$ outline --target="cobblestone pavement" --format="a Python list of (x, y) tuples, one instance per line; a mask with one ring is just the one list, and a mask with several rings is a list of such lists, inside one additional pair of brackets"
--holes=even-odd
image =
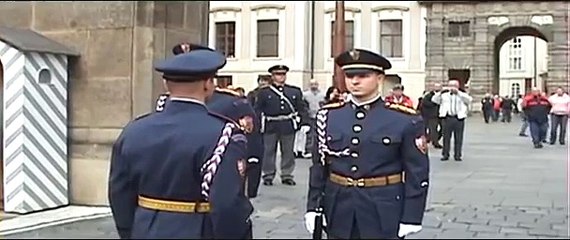
[[(529, 138), (517, 137), (520, 122), (516, 120), (511, 124), (497, 123), (486, 125), (476, 116), (467, 121), (464, 148), (464, 162), (451, 161), (443, 162), (439, 161), (440, 151), (432, 149), (430, 153), (432, 170), (431, 185), (428, 208), (421, 232), (408, 237), (418, 239), (441, 238), (569, 238), (568, 206), (567, 163), (568, 147), (559, 145), (547, 146), (543, 149), (533, 149)], [(297, 163), (296, 178), (299, 184), (293, 188), (277, 184), (272, 187), (261, 187), (261, 194), (254, 202), (256, 209), (254, 224), (256, 238), (310, 238), (303, 225), (302, 218), (304, 211), (309, 161), (299, 159)], [(6, 238), (116, 238), (111, 217), (102, 219), (79, 222), (8, 236)]]

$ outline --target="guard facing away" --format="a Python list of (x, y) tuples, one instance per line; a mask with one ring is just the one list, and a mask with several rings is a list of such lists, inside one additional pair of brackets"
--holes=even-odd
[(150, 239), (167, 238), (198, 239), (203, 238), (230, 239), (251, 238), (251, 222), (249, 218), (254, 209), (243, 191), (245, 172), (247, 140), (236, 123), (222, 116), (208, 111), (204, 103), (205, 99), (213, 94), (214, 88), (213, 78), (218, 69), (222, 68), (226, 62), (225, 57), (220, 53), (204, 50), (197, 50), (190, 53), (172, 57), (158, 64), (156, 70), (162, 73), (170, 92), (170, 97), (161, 114), (148, 114), (132, 121), (126, 126), (113, 146), (111, 161), (109, 183), (109, 201), (119, 235), (122, 239)]
[[(344, 70), (346, 85), (350, 93), (345, 102), (326, 105), (317, 113), (317, 138), (310, 175), (307, 210), (305, 217), (306, 229), (310, 232), (323, 228), (315, 225), (315, 220), (321, 220), (326, 227), (328, 238), (355, 239), (385, 239), (402, 238), (411, 233), (420, 231), (425, 208), (428, 186), (429, 166), (423, 120), (412, 108), (384, 102), (378, 92), (379, 83), (385, 79), (384, 71), (392, 66), (389, 61), (377, 54), (366, 50), (356, 49), (340, 54), (334, 61)], [(320, 218), (319, 209), (324, 213), (324, 217)]]
[(277, 65), (267, 69), (271, 74), (272, 80), (271, 84), (258, 90), (254, 107), (257, 113), (261, 114), (261, 132), (263, 133), (264, 151), (263, 166), (263, 185), (272, 185), (276, 174), (276, 163), (277, 143), (281, 148), (281, 178), (282, 184), (289, 185), (297, 185), (293, 178), (293, 173), (295, 166), (295, 157), (294, 150), (295, 132), (303, 125), (309, 125), (308, 118), (307, 108), (301, 89), (298, 87), (286, 84), (286, 75), (289, 70), (287, 66), (281, 65)]
[[(252, 106), (249, 102), (246, 97), (242, 97), (235, 91), (228, 89), (216, 88), (212, 96), (206, 100), (206, 104), (209, 110), (213, 112), (218, 113), (238, 123), (242, 131), (244, 131), (248, 141), (248, 153), (246, 177), (247, 196), (254, 199), (258, 194), (261, 177), (261, 160), (263, 156), (263, 141), (260, 131), (260, 122)], [(201, 45), (186, 43), (182, 43), (173, 47), (172, 52), (176, 55), (196, 50), (204, 50), (215, 51), (215, 50)], [(165, 93), (160, 95), (157, 101), (156, 110), (158, 112), (162, 111), (170, 93)]]

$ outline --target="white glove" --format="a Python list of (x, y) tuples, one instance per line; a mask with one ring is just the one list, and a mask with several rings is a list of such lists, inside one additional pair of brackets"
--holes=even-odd
[(307, 133), (310, 131), (310, 127), (305, 125), (301, 127), (300, 130), (302, 132), (306, 134)]
[[(317, 213), (315, 212), (307, 212), (304, 216), (305, 222), (305, 226), (308, 232), (311, 234), (313, 233), (315, 228), (314, 223), (315, 225), (315, 219), (317, 215)], [(326, 219), (324, 215), (322, 215), (323, 219), (322, 220), (323, 226), (326, 226)]]
[(398, 238), (399, 236), (400, 238), (412, 233), (416, 233), (420, 231), (421, 231), (422, 227), (421, 225), (415, 225), (403, 224), (399, 224)]
[(249, 163), (259, 163), (259, 159), (255, 158), (250, 158), (246, 161)]

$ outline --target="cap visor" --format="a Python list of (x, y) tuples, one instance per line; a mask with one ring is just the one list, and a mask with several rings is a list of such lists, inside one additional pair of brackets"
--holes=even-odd
[[(381, 72), (377, 70), (362, 68), (358, 68), (360, 69), (348, 69), (344, 70), (345, 75), (351, 76), (358, 75), (363, 75), (373, 73), (377, 73)], [(382, 71), (381, 73), (383, 73)]]

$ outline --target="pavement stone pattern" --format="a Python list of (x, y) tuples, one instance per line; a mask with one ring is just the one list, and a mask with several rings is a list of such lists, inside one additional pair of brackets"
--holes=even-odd
[[(408, 239), (494, 238), (553, 239), (568, 239), (569, 235), (567, 174), (568, 170), (568, 147), (558, 145), (547, 145), (542, 149), (533, 149), (529, 138), (517, 136), (521, 121), (516, 117), (512, 123), (500, 123), (484, 124), (479, 116), (475, 115), (467, 120), (464, 147), (464, 162), (440, 162), (441, 152), (436, 149), (430, 149), (431, 169), (431, 185), (428, 205), (421, 232), (408, 236)], [(259, 196), (253, 201), (256, 209), (253, 217), (255, 238), (280, 238), (307, 239), (311, 237), (304, 228), (303, 217), (305, 209), (309, 160), (298, 159), (296, 173), (297, 186), (292, 187), (281, 185), (277, 178), (273, 187), (261, 187)], [(13, 235), (5, 236), (6, 239), (26, 238), (117, 238), (112, 219), (109, 217), (100, 219), (77, 222)]]

